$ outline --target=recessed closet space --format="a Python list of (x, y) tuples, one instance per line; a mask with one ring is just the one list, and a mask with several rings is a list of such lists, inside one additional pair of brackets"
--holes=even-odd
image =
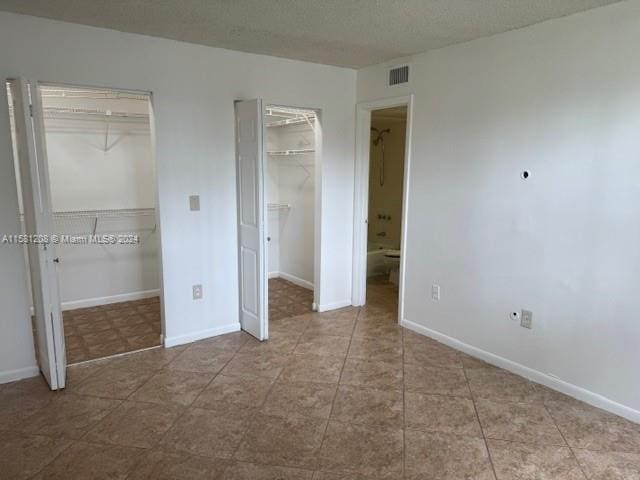
[(150, 96), (144, 93), (58, 86), (40, 85), (40, 92), (45, 135), (51, 209), (51, 248), (55, 248), (57, 280), (64, 327), (66, 362), (71, 364), (161, 345), (159, 242), (156, 220), (156, 177), (150, 130)]
[(267, 205), (268, 265), (269, 279), (268, 291), (269, 319), (274, 320), (310, 312), (314, 301), (315, 219), (317, 118), (314, 110), (269, 106), (265, 110), (265, 143), (267, 162), (265, 181)]

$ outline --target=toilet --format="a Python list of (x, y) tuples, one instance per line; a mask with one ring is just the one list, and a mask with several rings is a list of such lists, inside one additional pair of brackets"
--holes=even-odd
[(384, 260), (389, 272), (389, 282), (392, 284), (397, 286), (399, 281), (399, 274), (400, 254), (401, 254), (400, 250), (387, 250), (384, 255)]

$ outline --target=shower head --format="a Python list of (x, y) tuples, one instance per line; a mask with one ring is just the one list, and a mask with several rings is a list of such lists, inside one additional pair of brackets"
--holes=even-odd
[(381, 130), (378, 129), (374, 127), (371, 127), (371, 132), (376, 134), (375, 139), (374, 137), (372, 141), (374, 146), (376, 146), (382, 141), (383, 143), (383, 135), (391, 132), (389, 128)]

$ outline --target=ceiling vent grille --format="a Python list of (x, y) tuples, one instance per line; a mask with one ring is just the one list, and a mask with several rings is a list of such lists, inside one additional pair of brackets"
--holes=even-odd
[(391, 86), (400, 84), (407, 83), (409, 79), (409, 65), (405, 65), (396, 67), (389, 70), (389, 80), (388, 84)]

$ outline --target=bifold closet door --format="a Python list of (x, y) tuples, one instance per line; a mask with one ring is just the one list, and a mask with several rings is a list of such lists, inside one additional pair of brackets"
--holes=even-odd
[(55, 246), (45, 241), (52, 233), (52, 215), (49, 179), (40, 92), (36, 82), (28, 83), (23, 77), (10, 81), (16, 133), (17, 152), (22, 191), (26, 232), (31, 238), (27, 245), (33, 298), (34, 316), (35, 344), (40, 369), (53, 391), (65, 387), (66, 364), (64, 337), (56, 268)]
[(268, 309), (267, 300), (266, 259), (264, 174), (265, 170), (263, 139), (263, 103), (261, 99), (236, 102), (237, 173), (239, 250), (240, 321), (242, 329), (260, 340), (265, 340), (268, 336), (267, 313)]

